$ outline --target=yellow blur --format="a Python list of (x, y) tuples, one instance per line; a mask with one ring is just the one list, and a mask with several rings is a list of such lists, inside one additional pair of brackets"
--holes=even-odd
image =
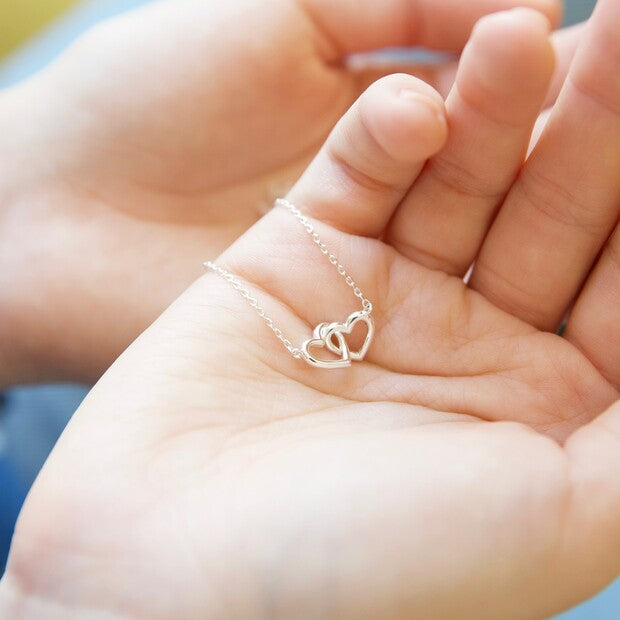
[(0, 0), (0, 58), (6, 55), (28, 39), (70, 7), (75, 4), (78, 0)]

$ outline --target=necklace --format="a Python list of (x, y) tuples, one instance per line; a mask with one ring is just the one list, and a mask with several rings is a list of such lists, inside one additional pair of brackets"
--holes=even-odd
[[(278, 198), (275, 203), (276, 207), (284, 208), (300, 222), (313, 241), (353, 291), (354, 295), (362, 302), (362, 309), (353, 313), (343, 322), (321, 323), (315, 327), (312, 337), (304, 341), (300, 347), (295, 347), (269, 316), (257, 300), (237, 277), (211, 261), (204, 262), (204, 267), (216, 273), (233, 286), (256, 312), (283, 345), (293, 358), (303, 360), (310, 365), (317, 368), (332, 369), (349, 367), (353, 361), (363, 361), (374, 336), (374, 322), (372, 318), (373, 305), (365, 296), (335, 255), (329, 251), (309, 220), (297, 207), (287, 200)], [(350, 350), (346, 338), (360, 322), (365, 324), (367, 328), (366, 336), (359, 350)], [(320, 349), (326, 349), (336, 356), (333, 360), (317, 356)]]

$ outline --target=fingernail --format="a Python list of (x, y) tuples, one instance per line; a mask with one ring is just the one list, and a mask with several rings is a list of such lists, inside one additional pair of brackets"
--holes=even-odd
[(402, 89), (400, 92), (400, 98), (404, 100), (409, 101), (417, 105), (421, 104), (432, 111), (435, 116), (442, 122), (446, 123), (445, 111), (443, 106), (433, 99), (414, 90), (406, 89)]

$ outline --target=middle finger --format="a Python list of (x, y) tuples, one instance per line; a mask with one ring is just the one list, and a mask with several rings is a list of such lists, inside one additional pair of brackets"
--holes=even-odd
[(620, 52), (620, 4), (614, 0), (600, 0), (547, 127), (509, 195), (486, 239), (476, 264), (471, 285), (499, 307), (539, 328), (555, 329), (583, 282), (601, 248), (617, 221), (620, 204)]
[(479, 22), (465, 51), (459, 67), (456, 83), (446, 103), (450, 130), (446, 147), (431, 160), (397, 211), (388, 230), (386, 240), (404, 255), (422, 265), (456, 275), (464, 275), (478, 251), (498, 206), (501, 202), (523, 162), (533, 125), (543, 103), (553, 71), (553, 52), (549, 36), (549, 22), (541, 15), (526, 8), (490, 15)]

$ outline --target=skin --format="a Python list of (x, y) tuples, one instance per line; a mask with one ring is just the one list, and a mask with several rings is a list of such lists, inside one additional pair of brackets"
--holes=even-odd
[[(286, 0), (218, 2), (184, 0), (180, 3), (157, 2), (93, 29), (45, 72), (0, 96), (3, 171), (0, 188), (0, 386), (47, 380), (95, 381), (131, 341), (200, 274), (203, 259), (216, 257), (266, 211), (275, 196), (286, 193), (318, 150), (335, 123), (367, 85), (390, 69), (350, 70), (345, 61), (349, 53), (371, 51), (381, 47), (418, 44), (460, 52), (478, 16), (521, 3), (541, 10), (557, 25), (560, 11), (556, 0), (487, 0), (434, 2), (405, 0), (347, 2)], [(444, 89), (452, 83), (452, 63), (422, 74)]]
[[(0, 611), (13, 618), (318, 618), (545, 618), (596, 592), (620, 572), (620, 408), (617, 385), (584, 348), (526, 322), (456, 276), (413, 259), (388, 240), (395, 220), (447, 141), (451, 112), (429, 86), (407, 75), (396, 75), (371, 86), (343, 118), (288, 197), (312, 218), (323, 241), (337, 254), (375, 306), (376, 336), (365, 360), (345, 370), (320, 372), (292, 359), (238, 293), (214, 273), (201, 277), (111, 366), (73, 418), (29, 496), (17, 528), (7, 572), (0, 585)], [(218, 259), (219, 264), (244, 278), (267, 312), (295, 343), (307, 338), (318, 321), (343, 320), (358, 303), (298, 223), (280, 208), (267, 214)], [(525, 11), (486, 19), (474, 33), (470, 50), (487, 44), (487, 31), (501, 27), (502, 40), (522, 42), (515, 55), (490, 54), (505, 72), (521, 71), (524, 54), (551, 79), (549, 35), (536, 13)], [(609, 246), (601, 239), (600, 259), (575, 306), (589, 304), (602, 277), (617, 295), (618, 265), (607, 260)], [(514, 125), (531, 126), (536, 118), (522, 113), (530, 97), (544, 99), (545, 79), (525, 73), (527, 83), (540, 84), (540, 92), (515, 87)], [(463, 82), (475, 84), (474, 64), (462, 62)], [(481, 123), (481, 131), (488, 137), (495, 123)], [(506, 113), (504, 105), (487, 112)]]

